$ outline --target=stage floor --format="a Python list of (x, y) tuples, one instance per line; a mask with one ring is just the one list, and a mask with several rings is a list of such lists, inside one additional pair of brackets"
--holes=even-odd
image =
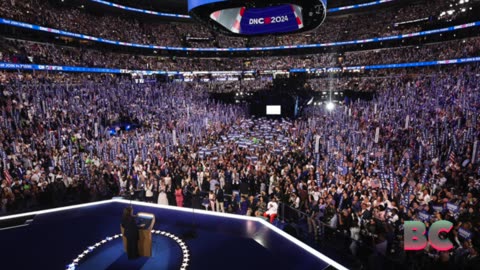
[[(133, 201), (134, 211), (154, 213), (156, 220), (154, 229), (171, 233), (184, 240), (189, 252), (189, 259), (187, 269), (303, 269), (344, 269), (342, 266), (310, 248), (267, 222), (254, 218), (232, 215), (224, 215), (200, 210), (184, 209), (174, 207), (153, 205)], [(1, 246), (0, 257), (3, 269), (64, 269), (87, 248), (109, 236), (119, 234), (121, 217), (123, 209), (130, 202), (117, 199), (51, 211), (38, 211), (30, 225), (0, 231)], [(183, 254), (181, 248), (173, 239), (159, 235), (153, 235), (153, 257), (129, 261), (124, 255), (120, 237), (102, 245), (84, 257), (75, 269), (181, 269)], [(196, 237), (186, 237), (193, 230)], [(3, 216), (0, 220), (9, 218)]]

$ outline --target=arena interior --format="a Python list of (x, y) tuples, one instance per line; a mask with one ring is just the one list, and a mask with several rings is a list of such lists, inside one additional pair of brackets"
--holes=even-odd
[[(332, 0), (292, 1), (287, 15), (243, 22), (255, 11), (283, 12), (283, 1), (159, 0), (1, 0), (0, 7), (0, 229), (2, 269), (403, 269), (446, 269), (467, 270), (480, 269), (480, 21), (480, 0)], [(135, 212), (154, 213), (153, 256), (129, 260), (122, 246), (120, 228), (123, 207), (131, 205)], [(454, 247), (441, 251), (428, 241), (419, 250), (408, 250), (404, 224), (415, 220), (423, 224), (427, 231), (439, 220), (450, 221), (454, 226), (438, 235)], [(236, 9), (212, 13), (203, 20), (188, 6), (194, 2), (209, 5), (239, 5), (239, 15), (231, 28), (217, 24)], [(297, 13), (316, 1), (325, 3), (324, 18), (309, 21), (308, 12)], [(295, 23), (275, 29), (292, 18), (297, 15)], [(302, 31), (313, 22), (322, 22), (312, 30)]]

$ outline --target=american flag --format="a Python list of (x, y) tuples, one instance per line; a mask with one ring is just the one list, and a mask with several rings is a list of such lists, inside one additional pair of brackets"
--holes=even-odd
[(5, 152), (2, 152), (2, 156), (3, 166), (4, 175), (5, 181), (6, 179), (9, 184), (12, 182), (12, 178), (8, 171), (7, 162), (7, 157)]
[(4, 177), (8, 184), (10, 185), (12, 183), (13, 179), (12, 177), (7, 169), (8, 168), (4, 168)]
[(2, 152), (3, 170), (4, 178), (7, 182), (10, 185), (13, 181), (13, 179), (8, 170), (7, 163), (7, 156), (5, 152), (5, 151)]
[(454, 166), (456, 163), (456, 155), (454, 151), (451, 151), (450, 155), (449, 156), (450, 166)]

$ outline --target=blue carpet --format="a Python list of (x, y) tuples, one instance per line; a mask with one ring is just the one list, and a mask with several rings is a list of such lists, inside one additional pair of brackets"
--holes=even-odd
[(78, 269), (82, 270), (97, 269), (105, 269), (109, 267), (112, 263), (124, 254), (121, 240), (118, 239), (113, 241), (102, 246), (94, 251), (91, 256), (84, 258), (85, 259), (79, 263)]
[(179, 269), (181, 264), (182, 258), (181, 250), (177, 243), (169, 238), (162, 236), (153, 236), (152, 247), (152, 257), (143, 257), (133, 260), (129, 260), (123, 249), (122, 239), (117, 239), (98, 248), (88, 257), (81, 261), (77, 269), (81, 270), (100, 269), (116, 270), (131, 269), (151, 270), (166, 269)]
[[(146, 257), (141, 257), (134, 260), (129, 260), (127, 256), (127, 254), (123, 253), (114, 263), (105, 268), (91, 268), (93, 269), (97, 269), (118, 270), (138, 269), (142, 269), (143, 265), (150, 259)], [(161, 269), (165, 269), (163, 268), (158, 268)]]

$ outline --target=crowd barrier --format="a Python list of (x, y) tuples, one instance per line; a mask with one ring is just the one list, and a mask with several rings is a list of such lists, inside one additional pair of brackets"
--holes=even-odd
[[(318, 233), (307, 233), (308, 226), (307, 221), (310, 215), (295, 208), (285, 203), (279, 203), (278, 218), (286, 227), (288, 225), (295, 229), (295, 234), (298, 239), (325, 254), (333, 259), (341, 260), (344, 265), (352, 269), (402, 269), (405, 262), (379, 253), (376, 248), (374, 243), (375, 235), (362, 235), (361, 239), (353, 239), (348, 232), (339, 230), (336, 226), (332, 227), (331, 225), (321, 221), (316, 221), (317, 228), (313, 228)], [(372, 268), (372, 260), (376, 266), (376, 268)], [(354, 249), (356, 254), (351, 253)]]

